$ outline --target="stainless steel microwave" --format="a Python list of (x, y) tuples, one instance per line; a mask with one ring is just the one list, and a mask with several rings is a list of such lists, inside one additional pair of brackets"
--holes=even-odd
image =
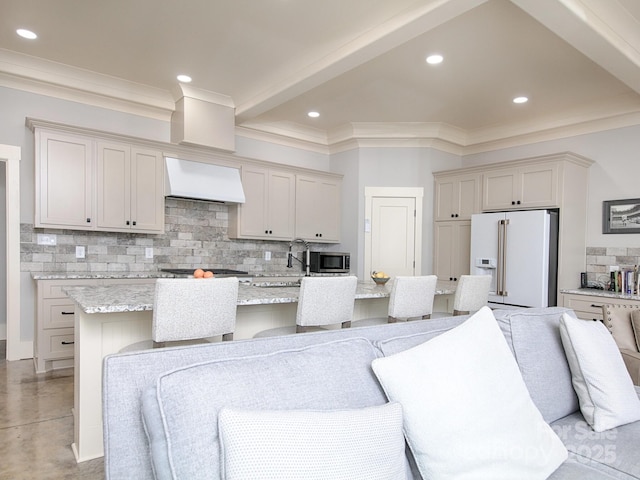
[(326, 252), (310, 251), (310, 271), (314, 273), (349, 273), (350, 269), (350, 254), (341, 252)]

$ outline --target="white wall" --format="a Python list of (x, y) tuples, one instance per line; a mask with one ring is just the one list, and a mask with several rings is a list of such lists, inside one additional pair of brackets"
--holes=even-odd
[(591, 159), (595, 162), (589, 169), (587, 232), (586, 245), (592, 247), (629, 247), (640, 246), (640, 236), (636, 234), (602, 234), (602, 201), (607, 200), (633, 198), (640, 198), (640, 126), (635, 126), (576, 136), (564, 139), (544, 142), (463, 157), (463, 165), (467, 166), (504, 161), (566, 151), (570, 151)]
[(0, 162), (0, 340), (6, 340), (6, 315), (7, 303), (6, 264), (6, 236), (7, 232), (6, 227), (6, 162)]

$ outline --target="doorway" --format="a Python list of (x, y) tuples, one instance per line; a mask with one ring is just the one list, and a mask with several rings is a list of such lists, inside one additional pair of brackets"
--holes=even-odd
[(5, 258), (6, 278), (6, 334), (7, 338), (6, 355), (6, 360), (18, 360), (22, 358), (31, 358), (33, 354), (33, 343), (29, 341), (22, 342), (21, 338), (20, 325), (21, 321), (20, 310), (20, 222), (20, 170), (21, 148), (16, 146), (0, 145), (0, 160), (4, 165), (6, 179), (5, 183), (6, 189), (5, 197), (6, 203), (6, 254)]
[(365, 238), (364, 261), (364, 278), (368, 277), (373, 270), (382, 271), (393, 277), (400, 275), (406, 276), (421, 275), (422, 227), (422, 210), (423, 188), (381, 187), (365, 187)]

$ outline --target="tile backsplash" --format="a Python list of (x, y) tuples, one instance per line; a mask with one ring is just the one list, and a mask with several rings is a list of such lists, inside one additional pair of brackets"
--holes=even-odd
[(586, 252), (586, 267), (588, 282), (591, 283), (606, 285), (609, 281), (610, 275), (610, 267), (615, 266), (622, 268), (628, 268), (636, 265), (640, 265), (640, 248), (636, 247), (587, 247)]
[[(266, 273), (281, 274), (301, 272), (301, 266), (294, 263), (294, 269), (286, 269), (288, 242), (228, 239), (228, 209), (233, 207), (217, 203), (167, 198), (165, 204), (165, 235), (98, 232), (34, 228), (32, 224), (21, 224), (21, 270), (31, 272), (127, 272), (134, 273), (153, 272), (165, 267), (188, 268), (200, 266), (216, 268), (228, 268), (247, 271), (251, 273)], [(38, 233), (56, 234), (57, 246), (37, 245)], [(76, 258), (76, 246), (85, 246), (85, 258)], [(147, 247), (153, 248), (153, 259), (148, 259), (144, 256)], [(323, 250), (328, 246), (314, 244), (312, 249)], [(271, 261), (264, 260), (266, 251), (271, 252)], [(297, 243), (294, 247), (295, 255), (303, 246)]]

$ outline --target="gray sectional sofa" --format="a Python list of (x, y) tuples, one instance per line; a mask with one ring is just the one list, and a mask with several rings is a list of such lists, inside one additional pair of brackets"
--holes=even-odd
[[(103, 369), (103, 402), (105, 474), (109, 480), (168, 478), (190, 479), (222, 478), (218, 422), (220, 410), (227, 407), (251, 410), (299, 410), (324, 411), (358, 409), (388, 405), (387, 397), (371, 366), (373, 361), (405, 351), (437, 337), (463, 324), (470, 317), (461, 316), (268, 338), (142, 351), (107, 356)], [(582, 416), (559, 332), (560, 318), (568, 309), (554, 308), (493, 312), (514, 358), (532, 402), (568, 450), (568, 458), (548, 477), (554, 479), (619, 479), (640, 478), (640, 421), (602, 432), (594, 432)], [(403, 448), (403, 473), (397, 478), (422, 479), (411, 450)], [(465, 393), (468, 402), (474, 402), (473, 392)], [(466, 478), (476, 478), (471, 471)], [(456, 435), (466, 435), (464, 429)]]

